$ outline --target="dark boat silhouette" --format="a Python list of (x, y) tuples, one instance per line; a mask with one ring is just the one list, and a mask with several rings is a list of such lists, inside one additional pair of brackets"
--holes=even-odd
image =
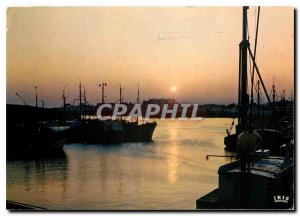
[(124, 120), (106, 120), (106, 121), (94, 119), (95, 120), (83, 120), (75, 126), (71, 128), (68, 132), (67, 143), (72, 143), (77, 142), (91, 144), (114, 144), (126, 142), (147, 142), (152, 141), (152, 136), (157, 124), (156, 122), (146, 123), (140, 125), (136, 122), (128, 122)]
[[(233, 122), (230, 130), (226, 130), (227, 135), (224, 139), (225, 149), (229, 151), (237, 151), (237, 137), (244, 131), (251, 126), (261, 135), (265, 145), (264, 147), (270, 149), (272, 154), (282, 154), (283, 153), (281, 146), (292, 139), (294, 130), (293, 125), (294, 121), (293, 112), (294, 104), (292, 100), (288, 101), (283, 97), (281, 101), (276, 102), (275, 97), (275, 86), (274, 82), (272, 88), (273, 98), (272, 102), (270, 98), (256, 63), (255, 55), (256, 56), (257, 35), (258, 31), (259, 17), (258, 18), (256, 28), (256, 35), (254, 49), (254, 55), (251, 51), (249, 41), (247, 37), (248, 32), (247, 27), (247, 10), (244, 10), (244, 17), (246, 17), (243, 21), (243, 38), (240, 44), (239, 59), (239, 75), (238, 98), (238, 123), (236, 126), (236, 133), (231, 135), (231, 130), (235, 123)], [(268, 102), (268, 106), (272, 109), (268, 119), (258, 113), (254, 116), (254, 104), (257, 109), (262, 105), (260, 100), (261, 96), (260, 89), (261, 85)], [(253, 100), (254, 74), (257, 74), (258, 79), (256, 87), (257, 95), (257, 103), (255, 104)], [(253, 65), (250, 79), (247, 78), (248, 70), (248, 58), (249, 56)], [(247, 93), (248, 85), (248, 80), (250, 80), (251, 88), (251, 94)], [(250, 103), (248, 102), (250, 97)]]
[[(239, 114), (239, 123), (236, 128), (236, 134), (228, 134), (225, 140), (226, 149), (237, 150), (237, 154), (227, 155), (206, 155), (207, 160), (209, 156), (218, 157), (228, 157), (236, 160), (219, 167), (218, 171), (219, 179), (218, 188), (203, 196), (196, 200), (196, 209), (213, 209), (228, 210), (232, 209), (245, 210), (255, 210), (294, 209), (294, 199), (295, 195), (294, 184), (294, 145), (293, 128), (288, 126), (292, 122), (293, 116), (289, 114), (289, 118), (284, 118), (278, 123), (278, 115), (266, 123), (276, 126), (276, 129), (264, 128), (260, 129), (258, 122), (254, 122), (252, 118), (252, 111), (250, 106), (250, 115), (248, 119), (248, 95), (246, 94), (247, 66), (247, 50), (251, 54), (250, 45), (247, 39), (247, 11), (249, 7), (243, 6), (243, 40), (240, 45), (240, 54), (243, 53), (240, 57), (240, 79), (239, 103), (240, 107)], [(284, 157), (274, 156), (270, 157), (271, 153), (276, 154), (281, 148), (285, 153)], [(252, 124), (257, 128), (255, 133), (252, 129)], [(259, 6), (257, 23), (259, 21)], [(255, 59), (251, 58), (255, 65)], [(256, 139), (253, 139), (254, 135)]]
[(65, 128), (61, 130), (53, 130), (47, 123), (47, 118), (56, 117), (60, 116), (58, 110), (37, 108), (35, 107), (19, 105), (7, 105), (7, 140), (7, 158), (22, 157), (40, 157), (50, 155), (61, 154), (63, 151), (63, 146), (65, 142), (66, 138), (66, 133), (69, 128)]
[[(112, 120), (112, 119), (103, 120), (95, 119), (90, 119), (82, 118), (81, 113), (81, 107), (79, 113), (79, 119), (73, 121), (73, 125), (71, 129), (67, 132), (67, 143), (72, 143), (77, 142), (91, 144), (112, 144), (126, 142), (147, 142), (152, 141), (152, 137), (157, 124), (156, 122), (149, 122), (138, 124), (138, 119), (135, 121), (127, 121), (122, 119), (122, 116), (119, 116), (119, 119)], [(104, 88), (107, 84), (105, 82), (98, 86), (102, 86), (102, 103), (104, 103)], [(122, 91), (123, 89), (120, 84), (120, 103), (123, 103)], [(139, 96), (139, 87), (138, 92), (137, 103), (140, 103)], [(79, 94), (81, 95), (81, 85), (80, 83), (79, 88)], [(85, 93), (84, 95), (84, 103), (86, 103)], [(81, 97), (80, 95), (79, 100), (81, 105)]]
[(124, 141), (127, 142), (147, 142), (152, 141), (152, 136), (157, 124), (156, 122), (149, 122), (139, 125), (138, 126), (138, 121), (134, 121), (136, 122), (127, 122), (124, 124), (125, 128), (125, 136)]

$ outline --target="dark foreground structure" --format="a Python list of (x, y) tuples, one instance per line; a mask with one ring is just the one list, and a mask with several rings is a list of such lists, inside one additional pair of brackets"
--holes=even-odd
[(12, 211), (38, 211), (47, 210), (47, 209), (35, 206), (25, 204), (11, 201), (7, 200), (6, 203), (6, 209)]
[(259, 210), (282, 209), (294, 209), (293, 203), (294, 191), (293, 183), (294, 177), (293, 173), (294, 167), (293, 161), (289, 158), (275, 157), (268, 157), (263, 159), (253, 162), (251, 171), (249, 172), (243, 173), (240, 168), (240, 161), (237, 161), (221, 166), (218, 171), (219, 177), (219, 187), (196, 201), (196, 208), (199, 209), (255, 209)]
[[(237, 137), (250, 126), (254, 128), (261, 135), (264, 142), (264, 147), (270, 149), (273, 155), (283, 153), (281, 147), (282, 145), (294, 138), (294, 102), (291, 97), (291, 101), (286, 100), (284, 94), (280, 101), (276, 101), (276, 94), (275, 85), (273, 82), (272, 91), (273, 100), (272, 102), (259, 70), (255, 60), (259, 21), (260, 7), (258, 9), (256, 29), (256, 35), (254, 47), (254, 51), (251, 50), (248, 36), (248, 18), (247, 14), (248, 8), (246, 5), (243, 9), (243, 35), (242, 40), (239, 46), (239, 68), (238, 99), (238, 123), (236, 126), (236, 133), (232, 135), (231, 131), (233, 124), (230, 130), (227, 130), (227, 135), (224, 139), (225, 149), (229, 151), (237, 151)], [(259, 113), (259, 109), (261, 101), (260, 98), (262, 97), (260, 87), (261, 86), (268, 103), (271, 112), (270, 112), (269, 116), (263, 116)], [(248, 68), (249, 64), (253, 65), (250, 78), (248, 76)], [(257, 75), (258, 79), (256, 86), (254, 86), (254, 75)], [(254, 87), (256, 90), (256, 94), (257, 101), (255, 105), (254, 101)], [(249, 58), (252, 61), (248, 61), (248, 56)], [(249, 85), (252, 87), (248, 90)], [(254, 110), (256, 107), (256, 113)]]
[[(254, 56), (250, 48), (247, 23), (248, 19), (247, 14), (248, 6), (243, 6), (243, 37), (240, 44), (239, 61), (238, 112), (238, 121), (235, 134), (231, 134), (231, 130), (234, 125), (234, 121), (230, 130), (227, 130), (227, 135), (224, 139), (225, 149), (229, 151), (237, 152), (237, 161), (223, 165), (218, 169), (219, 181), (219, 187), (196, 201), (196, 209), (238, 209), (261, 210), (282, 209), (280, 210), (294, 209), (294, 130), (294, 101), (286, 101), (284, 97), (280, 102), (275, 103), (275, 96), (273, 96), (273, 103), (271, 101), (255, 61), (256, 44), (257, 40), (255, 40)], [(258, 79), (257, 89), (261, 83), (272, 112), (268, 119), (259, 117), (258, 113), (254, 118), (253, 109), (254, 104), (253, 100), (254, 72), (257, 72)], [(253, 70), (251, 75), (251, 79), (247, 79), (248, 68), (247, 64), (248, 54), (252, 61), (253, 65)], [(249, 95), (247, 92), (248, 84), (248, 80), (251, 80), (251, 101), (249, 104)], [(259, 20), (260, 6), (258, 10), (256, 37), (257, 36)], [(273, 95), (275, 95), (275, 87), (273, 86)], [(260, 98), (259, 90), (256, 98)], [(259, 147), (260, 151), (256, 151)]]
[(126, 142), (151, 142), (154, 131), (157, 125), (157, 122), (149, 122), (138, 125), (138, 121), (130, 122), (123, 120), (110, 120), (86, 119), (80, 118), (68, 120), (63, 111), (57, 108), (49, 109), (18, 105), (7, 105), (7, 159), (18, 158), (57, 156), (64, 154), (63, 148), (64, 144), (73, 143), (98, 144), (114, 144)]
[(16, 157), (20, 157), (24, 158), (29, 157), (43, 157), (51, 155), (59, 155), (63, 154), (63, 146), (65, 141), (66, 131), (64, 130), (56, 131), (52, 129), (45, 123), (54, 119), (62, 119), (62, 112), (58, 109), (51, 109), (37, 108), (29, 106), (15, 105), (7, 105), (6, 108), (7, 116), (6, 114), (7, 119), (6, 123), (7, 129), (7, 157), (8, 159)]

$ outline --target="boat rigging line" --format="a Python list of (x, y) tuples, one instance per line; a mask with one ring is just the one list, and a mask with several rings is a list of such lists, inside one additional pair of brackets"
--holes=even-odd
[[(250, 124), (252, 124), (253, 106), (253, 93), (254, 77), (254, 66), (252, 67), (251, 84), (251, 95), (250, 112)], [(258, 31), (259, 23), (260, 11), (260, 7), (259, 5), (258, 10), (257, 18), (256, 29), (255, 41), (254, 50), (254, 57), (253, 62), (257, 61), (256, 60), (256, 51), (257, 45)]]
[(16, 96), (18, 96), (21, 101), (22, 101), (24, 105), (28, 105), (26, 103), (20, 95), (16, 92)]

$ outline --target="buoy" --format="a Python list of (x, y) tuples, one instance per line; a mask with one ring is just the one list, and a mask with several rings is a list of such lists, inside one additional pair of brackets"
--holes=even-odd
[(260, 135), (256, 132), (252, 131), (253, 132), (245, 131), (238, 136), (237, 143), (237, 152), (239, 156), (248, 155), (249, 155), (257, 150), (262, 147), (262, 139)]

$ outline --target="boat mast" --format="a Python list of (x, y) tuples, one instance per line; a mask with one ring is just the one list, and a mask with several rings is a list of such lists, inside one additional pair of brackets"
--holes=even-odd
[[(138, 87), (137, 100), (137, 104), (140, 104), (140, 94), (139, 89), (139, 85), (138, 83)], [(139, 119), (137, 115), (137, 123)]]
[(102, 90), (101, 93), (102, 96), (101, 99), (102, 104), (106, 103), (105, 102), (105, 88), (107, 85), (108, 84), (103, 82), (97, 86), (102, 87), (101, 90)]
[[(123, 103), (122, 94), (122, 87), (120, 83), (120, 97), (119, 95), (120, 98), (119, 99), (121, 105)], [(122, 114), (120, 117), (120, 118), (122, 122)]]
[(86, 99), (86, 95), (85, 86), (84, 89), (84, 120), (87, 113), (86, 102), (87, 102)]
[(247, 48), (249, 41), (248, 43), (247, 34), (247, 11), (249, 7), (244, 5), (243, 10), (243, 27), (242, 40), (240, 44), (240, 59), (239, 78), (240, 76), (239, 85), (239, 111), (240, 109), (239, 116), (239, 120), (238, 133), (246, 129), (247, 114), (249, 102), (249, 96), (247, 93)]
[(276, 94), (275, 81), (275, 77), (273, 77), (272, 93), (273, 105), (275, 105), (276, 99)]
[(81, 83), (80, 81), (79, 90), (79, 118), (81, 121), (81, 109), (82, 97), (82, 93), (81, 90), (82, 92), (81, 87)]
[(137, 104), (140, 104), (140, 96), (139, 87), (139, 83), (138, 85), (138, 89), (137, 100)]
[(123, 103), (122, 94), (122, 87), (120, 83), (120, 93), (119, 98), (120, 104)]
[(36, 108), (38, 107), (38, 101), (37, 90), (37, 86), (35, 86), (35, 90), (36, 94), (35, 96)]
[(281, 100), (284, 101), (285, 101), (285, 90), (283, 90), (281, 96)]
[(42, 101), (42, 108), (44, 108), (45, 101), (44, 100), (40, 100), (41, 103)]
[[(248, 31), (246, 30), (248, 29), (247, 22), (248, 24), (247, 15), (247, 10), (250, 8), (247, 6), (243, 6), (243, 20), (242, 24), (243, 28), (242, 29), (242, 40), (240, 44), (240, 61), (239, 66), (240, 64), (239, 73), (240, 82), (239, 91), (240, 91), (239, 96), (239, 124), (237, 128), (236, 129), (237, 134), (238, 134), (246, 130), (247, 120), (247, 114), (249, 103), (249, 96), (247, 93), (247, 60), (248, 46), (249, 42), (247, 38)], [(245, 183), (245, 171), (246, 165), (243, 167), (241, 164), (241, 177), (240, 182), (241, 180), (240, 189), (240, 200), (239, 200), (241, 208), (245, 207), (245, 199), (246, 193), (244, 189)]]
[(65, 92), (65, 86), (64, 86), (62, 98), (63, 100), (63, 111), (65, 112), (66, 99)]

